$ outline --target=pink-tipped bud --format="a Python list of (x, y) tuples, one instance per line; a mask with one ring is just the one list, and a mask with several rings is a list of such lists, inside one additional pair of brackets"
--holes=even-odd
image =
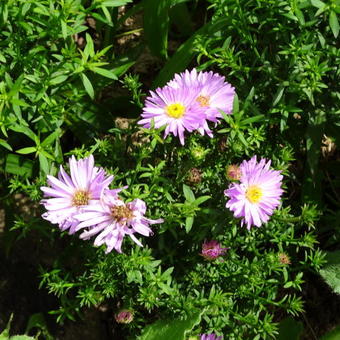
[(126, 324), (128, 324), (132, 322), (134, 317), (133, 316), (133, 312), (129, 310), (125, 309), (124, 309), (115, 315), (115, 319), (117, 323)]
[(218, 242), (214, 240), (207, 242), (205, 241), (202, 246), (202, 251), (200, 255), (204, 257), (207, 260), (212, 261), (218, 258), (219, 256), (224, 255), (229, 248), (222, 248)]
[(236, 181), (240, 180), (242, 175), (240, 167), (237, 165), (231, 165), (227, 167), (226, 172), (226, 176), (229, 180)]

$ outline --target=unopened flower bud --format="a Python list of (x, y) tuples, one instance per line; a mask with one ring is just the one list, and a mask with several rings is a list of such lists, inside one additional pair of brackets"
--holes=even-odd
[(187, 178), (187, 182), (190, 184), (197, 184), (201, 182), (202, 178), (202, 174), (200, 170), (196, 168), (191, 168), (188, 173)]
[(205, 241), (202, 246), (202, 251), (200, 255), (202, 256), (207, 260), (211, 261), (217, 259), (219, 256), (224, 255), (229, 248), (222, 248), (218, 242), (214, 240), (207, 242)]
[(279, 253), (278, 255), (278, 259), (281, 264), (287, 265), (291, 264), (291, 262), (289, 256), (285, 253)]
[(207, 149), (206, 151), (202, 146), (198, 145), (192, 148), (191, 148), (190, 152), (191, 156), (195, 161), (200, 162), (204, 160), (207, 153)]
[(236, 181), (240, 180), (241, 178), (242, 173), (240, 167), (237, 165), (229, 165), (226, 170), (226, 176), (229, 180)]
[(132, 322), (133, 320), (133, 312), (129, 310), (125, 309), (124, 309), (115, 315), (115, 319), (117, 323), (126, 324), (128, 324)]

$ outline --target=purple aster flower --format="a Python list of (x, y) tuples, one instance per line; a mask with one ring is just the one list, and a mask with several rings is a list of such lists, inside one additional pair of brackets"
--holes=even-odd
[(218, 336), (213, 333), (211, 334), (202, 334), (200, 340), (222, 340), (223, 338), (223, 336)]
[(146, 98), (145, 105), (143, 109), (142, 119), (137, 123), (146, 128), (150, 128), (152, 119), (154, 120), (155, 128), (158, 128), (166, 125), (164, 136), (165, 137), (171, 132), (174, 136), (178, 136), (182, 145), (184, 145), (184, 132), (185, 130), (190, 132), (197, 129), (202, 125), (205, 118), (204, 112), (198, 102), (196, 101), (197, 95), (196, 89), (186, 88), (180, 88), (176, 89), (172, 87), (166, 86), (165, 87), (156, 89), (156, 92), (150, 91), (150, 96)]
[(83, 207), (93, 204), (97, 200), (99, 200), (104, 189), (107, 188), (113, 179), (113, 176), (106, 176), (105, 171), (94, 166), (94, 159), (92, 155), (87, 158), (83, 159), (77, 161), (73, 155), (69, 160), (70, 177), (65, 171), (61, 165), (57, 178), (53, 176), (47, 176), (49, 187), (41, 187), (45, 197), (41, 202), (48, 211), (41, 216), (45, 219), (55, 224), (59, 224), (59, 228), (63, 231), (69, 229), (69, 233), (73, 234), (78, 221), (73, 216), (80, 213)]
[(197, 95), (196, 100), (205, 111), (206, 119), (215, 122), (217, 122), (222, 116), (219, 110), (221, 110), (227, 114), (232, 114), (233, 102), (235, 94), (235, 89), (230, 84), (225, 81), (225, 77), (211, 71), (209, 72), (199, 72), (195, 69), (190, 71), (188, 70), (180, 74), (176, 74), (173, 80), (168, 83), (169, 86), (176, 88), (188, 87), (197, 89)]
[(205, 241), (202, 246), (202, 251), (200, 255), (201, 255), (206, 259), (211, 261), (214, 260), (220, 256), (225, 254), (226, 252), (229, 248), (222, 248), (218, 242), (214, 240), (207, 242)]
[(244, 160), (240, 166), (241, 172), (241, 176), (240, 183), (232, 183), (224, 193), (230, 199), (225, 206), (234, 212), (234, 216), (238, 218), (242, 218), (242, 226), (245, 222), (248, 230), (253, 225), (260, 227), (262, 223), (266, 223), (273, 212), (277, 208), (280, 203), (280, 198), (283, 192), (281, 188), (283, 176), (280, 171), (270, 170), (271, 161), (267, 161), (262, 158), (258, 164), (256, 156), (247, 161)]
[(140, 246), (143, 246), (138, 239), (133, 235), (136, 233), (146, 236), (152, 235), (152, 231), (149, 227), (150, 224), (162, 223), (163, 219), (153, 220), (149, 219), (144, 216), (146, 209), (146, 205), (144, 201), (136, 199), (131, 202), (125, 203), (118, 197), (117, 193), (119, 189), (115, 190), (106, 190), (103, 195), (99, 203), (95, 205), (90, 205), (84, 208), (83, 212), (75, 216), (80, 222), (76, 227), (76, 231), (85, 229), (80, 236), (80, 238), (86, 240), (96, 235), (94, 245), (99, 246), (103, 244), (107, 245), (106, 253), (111, 252), (113, 248), (118, 252), (122, 252), (121, 247), (124, 236), (129, 235), (132, 240)]

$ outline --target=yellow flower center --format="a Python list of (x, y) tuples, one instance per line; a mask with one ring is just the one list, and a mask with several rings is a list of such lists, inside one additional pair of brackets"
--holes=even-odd
[(133, 218), (134, 217), (133, 213), (127, 206), (123, 205), (121, 206), (113, 206), (111, 209), (111, 216), (116, 220), (119, 222), (123, 220), (129, 220)]
[(254, 203), (258, 203), (263, 195), (262, 189), (259, 187), (255, 185), (253, 185), (248, 188), (246, 192), (246, 198), (247, 198), (249, 202)]
[(185, 111), (185, 106), (179, 103), (173, 103), (175, 104), (171, 104), (166, 107), (166, 111), (167, 115), (173, 118), (177, 118), (176, 119), (180, 118), (184, 115)]
[(196, 101), (200, 104), (201, 107), (207, 107), (209, 106), (209, 102), (210, 98), (209, 96), (205, 96), (199, 95), (201, 96), (197, 97)]
[(74, 206), (78, 206), (87, 205), (89, 200), (90, 200), (90, 193), (87, 191), (83, 190), (79, 190), (75, 192), (72, 199), (72, 205)]

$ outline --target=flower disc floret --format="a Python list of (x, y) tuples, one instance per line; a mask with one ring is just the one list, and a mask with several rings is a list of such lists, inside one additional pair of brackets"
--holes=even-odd
[(169, 117), (175, 118), (177, 119), (182, 117), (185, 113), (185, 106), (180, 103), (173, 103), (175, 104), (171, 104), (166, 107), (166, 111)]
[(279, 206), (281, 196), (283, 192), (282, 187), (282, 176), (280, 171), (270, 169), (271, 162), (262, 158), (258, 163), (255, 155), (248, 161), (244, 160), (240, 166), (241, 176), (240, 183), (232, 183), (224, 193), (229, 199), (226, 205), (234, 214), (235, 218), (241, 218), (242, 224), (246, 223), (248, 230), (253, 226), (260, 227), (262, 224), (267, 222), (275, 209)]

